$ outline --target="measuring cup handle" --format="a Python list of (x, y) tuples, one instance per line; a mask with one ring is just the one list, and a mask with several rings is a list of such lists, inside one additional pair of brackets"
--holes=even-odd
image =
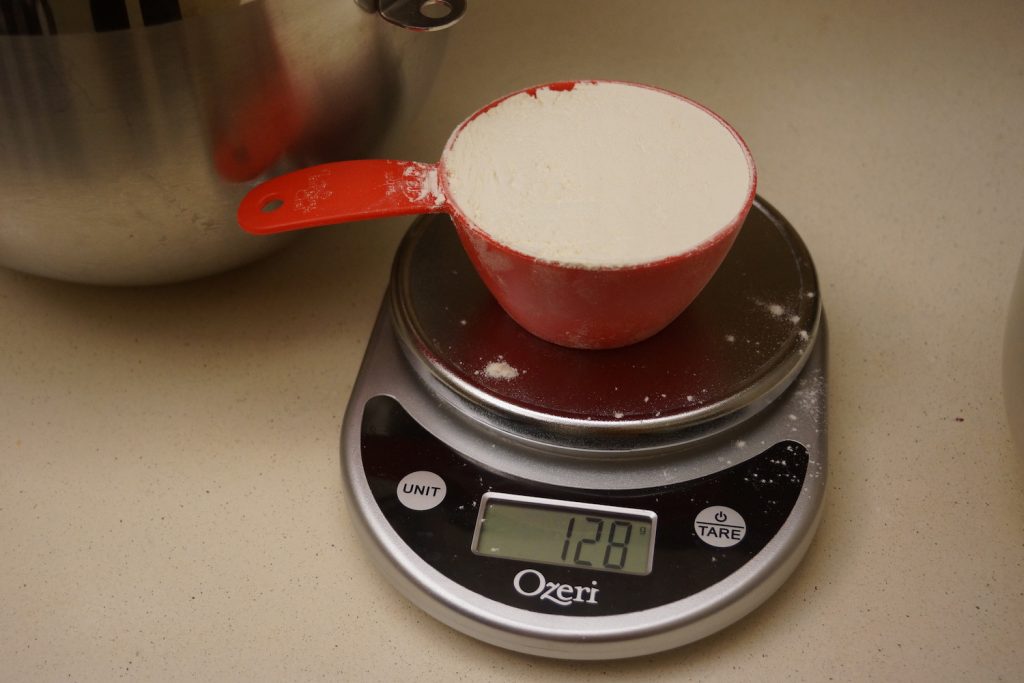
[(448, 205), (438, 182), (438, 164), (387, 160), (354, 160), (329, 163), (296, 171), (274, 178), (255, 187), (243, 198), (237, 213), (238, 223), (248, 232), (260, 235), (367, 219), (413, 214), (445, 212)]

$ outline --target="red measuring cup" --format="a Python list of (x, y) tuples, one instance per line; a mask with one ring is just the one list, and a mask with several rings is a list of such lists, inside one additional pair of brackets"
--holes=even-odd
[(733, 219), (711, 232), (703, 242), (685, 251), (654, 261), (619, 267), (593, 267), (556, 262), (522, 252), (501, 243), (468, 216), (450, 191), (445, 159), (460, 135), (477, 117), (519, 94), (535, 95), (540, 90), (569, 91), (580, 83), (597, 84), (602, 81), (568, 81), (533, 87), (504, 96), (474, 113), (452, 133), (437, 164), (391, 160), (357, 160), (324, 164), (286, 174), (259, 185), (249, 192), (238, 209), (238, 221), (248, 233), (263, 234), (389, 216), (443, 212), (451, 215), (461, 241), (482, 280), (506, 312), (525, 329), (545, 340), (568, 347), (595, 349), (620, 347), (646, 339), (664, 328), (688, 306), (709, 281), (731, 247), (753, 202), (757, 174), (746, 144), (726, 122), (707, 109), (679, 95), (641, 84), (616, 84), (656, 90), (678, 98), (707, 112), (731, 133), (742, 148), (749, 165), (749, 192)]

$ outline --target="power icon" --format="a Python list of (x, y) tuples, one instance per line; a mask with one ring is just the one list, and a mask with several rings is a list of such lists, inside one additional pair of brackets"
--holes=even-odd
[(735, 546), (742, 541), (746, 533), (745, 519), (735, 510), (724, 506), (711, 506), (701, 511), (696, 517), (694, 523), (694, 530), (698, 538), (705, 543), (714, 547), (722, 548)]

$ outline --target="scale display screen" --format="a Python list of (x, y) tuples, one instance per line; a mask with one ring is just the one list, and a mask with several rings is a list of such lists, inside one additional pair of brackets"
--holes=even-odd
[(652, 566), (657, 515), (652, 511), (578, 503), (542, 498), (488, 492), (482, 496), (471, 549), (477, 555), (637, 575), (649, 574)]

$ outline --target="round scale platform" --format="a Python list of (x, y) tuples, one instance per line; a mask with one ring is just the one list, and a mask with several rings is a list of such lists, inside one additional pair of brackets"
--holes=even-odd
[(761, 199), (757, 201), (722, 268), (692, 305), (667, 328), (651, 339), (618, 350), (584, 351), (554, 345), (534, 337), (508, 318), (474, 271), (445, 215), (420, 220), (410, 231), (396, 259), (391, 293), (392, 311), (406, 356), (414, 365), (469, 401), (538, 435), (558, 437), (566, 432), (600, 439), (601, 435), (671, 432), (684, 439), (681, 429), (716, 419), (721, 427), (742, 419), (774, 399), (802, 367), (817, 337), (821, 312), (816, 275), (808, 252), (785, 219)]
[(758, 198), (723, 266), (694, 303), (661, 333), (644, 342), (612, 351), (572, 350), (537, 339), (511, 321), (479, 280), (446, 215), (423, 216), (411, 226), (396, 256), (392, 279), (344, 417), (341, 448), (344, 491), (356, 526), (379, 571), (408, 599), (445, 624), (481, 640), (525, 653), (571, 659), (607, 659), (636, 656), (676, 647), (725, 628), (764, 602), (791, 573), (807, 549), (820, 518), (826, 478), (826, 329), (813, 262), (795, 231), (772, 207)]

